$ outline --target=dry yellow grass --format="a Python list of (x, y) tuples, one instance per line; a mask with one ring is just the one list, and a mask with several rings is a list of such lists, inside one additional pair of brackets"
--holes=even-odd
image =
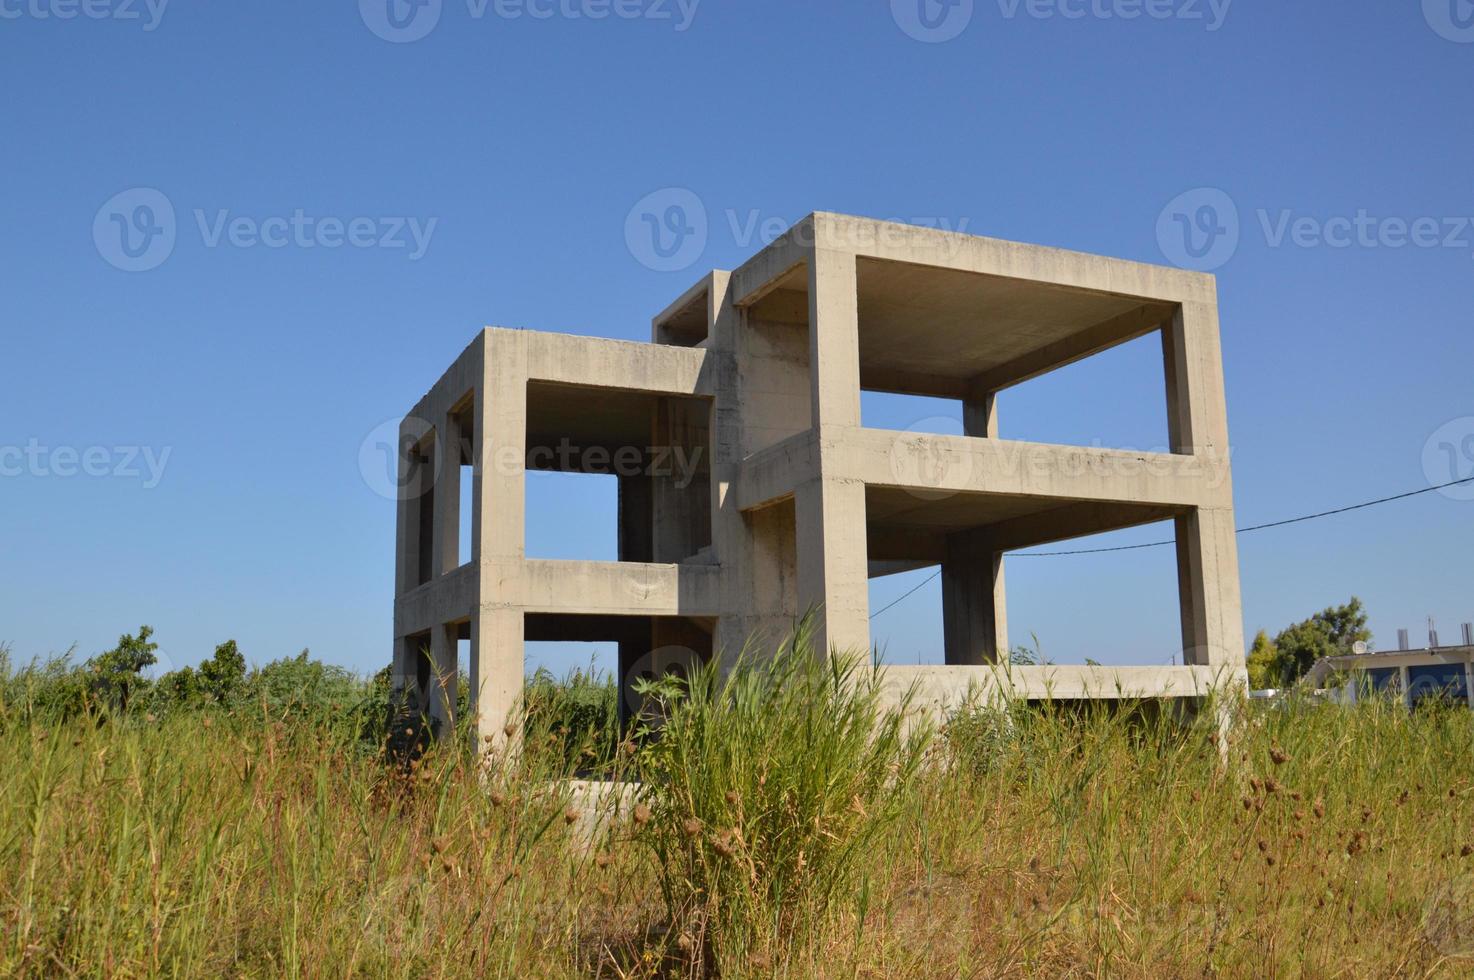
[[(284, 726), (250, 710), (63, 722), (6, 716), (0, 737), (0, 976), (684, 976), (700, 970), (725, 976), (860, 977), (1468, 976), (1474, 964), (1474, 722), (1469, 713), (1290, 705), (1246, 716), (1223, 762), (1206, 728), (1097, 713), (1021, 712), (1011, 719), (963, 718), (934, 742), (916, 775), (883, 784), (900, 817), (866, 845), (810, 928), (791, 933), (757, 920), (741, 955), (697, 935), (699, 922), (670, 920), (669, 875), (649, 845), (666, 821), (699, 819), (691, 841), (726, 859), (759, 825), (725, 827), (664, 805), (614, 817), (609, 836), (587, 847), (556, 779), (563, 755), (533, 746), (515, 772), (484, 775), (461, 749), (438, 749), (407, 771), (385, 765), (350, 733), (307, 722)], [(821, 832), (859, 833), (864, 820), (824, 820), (821, 813), (872, 807), (856, 798), (819, 798)]]

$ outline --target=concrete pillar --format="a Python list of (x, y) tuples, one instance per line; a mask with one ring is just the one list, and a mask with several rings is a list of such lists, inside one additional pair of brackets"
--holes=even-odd
[(412, 637), (395, 637), (393, 645), (391, 676), (391, 690), (402, 693), (411, 691), (416, 685), (416, 659), (418, 652)]
[(857, 427), (861, 424), (856, 261), (854, 254), (825, 248), (814, 248), (809, 265), (809, 356), (812, 388), (811, 392), (812, 422), (815, 427)]
[(1009, 648), (1003, 585), (1002, 553), (993, 549), (982, 532), (956, 532), (948, 537), (946, 556), (942, 566), (942, 583), (945, 662), (949, 665), (978, 665), (998, 663), (1006, 659)]
[[(1242, 666), (1244, 647), (1236, 536), (1231, 505), (1201, 507), (1175, 520), (1184, 664)], [(1209, 465), (1214, 479), (1221, 480), (1222, 500), (1232, 500), (1228, 474), (1228, 440), (1217, 314), (1212, 304), (1183, 303), (1162, 331), (1169, 436), (1173, 453), (1199, 456)]]
[(646, 475), (618, 476), (618, 536), (617, 553), (619, 561), (636, 562), (653, 562), (653, 509), (651, 479)]
[(425, 533), (426, 519), (433, 517), (433, 465), (423, 455), (412, 434), (413, 429), (402, 428), (399, 438), (399, 450), (396, 527), (396, 594), (401, 595), (422, 584), (422, 573), (428, 561), (424, 551), (429, 539)]
[(527, 374), (525, 340), (516, 336), (503, 339), (486, 356), (481, 385), (475, 397), (477, 459), (473, 484), (473, 551), (479, 567), (479, 601), (472, 613), (470, 628), (470, 676), (477, 731), (482, 749), (508, 744), (502, 729), (512, 720), (522, 693), (524, 669), (524, 614), (506, 590), (516, 588), (515, 572), (505, 566), (525, 558), (525, 478), (527, 415)]
[[(993, 549), (984, 535), (978, 532), (961, 532), (949, 536), (942, 574), (945, 663), (952, 665), (979, 665), (1006, 662), (1009, 652), (1003, 554)], [(971, 393), (963, 402), (964, 435), (975, 438), (999, 438), (997, 392), (984, 391)]]
[(497, 345), (495, 353), (488, 352), (481, 390), (477, 392), (475, 433), (479, 456), (473, 488), (473, 511), (478, 519), (473, 538), (479, 548), (478, 561), (521, 560), (525, 555), (525, 474), (527, 418), (526, 395), (526, 352), (521, 342), (503, 341)]
[(866, 511), (863, 483), (820, 479), (799, 486), (795, 492), (795, 520), (799, 609), (817, 611), (819, 619), (815, 642), (824, 653), (835, 650), (870, 655), (868, 601), (868, 562), (866, 537), (863, 531)]
[(476, 726), (479, 746), (484, 749), (516, 745), (520, 733), (515, 732), (509, 741), (503, 729), (513, 720), (522, 694), (524, 665), (524, 623), (522, 610), (482, 604), (473, 613), (470, 626), (470, 667), (471, 699), (477, 719)]
[(460, 426), (454, 413), (446, 413), (437, 421), (434, 450), (435, 455), (433, 492), (434, 496), (431, 547), (431, 577), (438, 577), (454, 570), (460, 564), (459, 547), (461, 458), (461, 439)]
[(459, 627), (455, 625), (438, 625), (431, 632), (431, 672), (429, 688), (424, 701), (426, 713), (431, 720), (437, 738), (446, 738), (451, 734), (455, 720), (454, 716), (458, 682), (457, 648)]
[(653, 529), (653, 562), (679, 562), (690, 557), (712, 542), (712, 509), (710, 459), (711, 404), (704, 399), (666, 397), (657, 401), (651, 444), (657, 450), (650, 464), (655, 468), (650, 477), (653, 511), (660, 516)]

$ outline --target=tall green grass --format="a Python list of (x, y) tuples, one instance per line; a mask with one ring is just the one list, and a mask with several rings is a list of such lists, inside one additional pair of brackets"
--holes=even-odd
[[(1301, 700), (1242, 712), (1230, 743), (1214, 744), (1216, 726), (1159, 712), (1050, 707), (954, 716), (927, 743), (881, 711), (867, 671), (809, 656), (754, 657), (727, 675), (704, 671), (672, 698), (659, 738), (613, 741), (595, 725), (570, 748), (566, 726), (533, 712), (522, 753), (484, 759), (460, 736), (405, 764), (387, 764), (355, 724), (254, 703), (164, 714), (70, 715), (0, 703), (0, 976), (1012, 977), (1058, 976), (1468, 976), (1474, 964), (1474, 721), (1466, 710), (1407, 711), (1377, 702), (1346, 709)], [(609, 773), (643, 776), (643, 797), (625, 802), (591, 832), (571, 781), (595, 745), (612, 745)]]

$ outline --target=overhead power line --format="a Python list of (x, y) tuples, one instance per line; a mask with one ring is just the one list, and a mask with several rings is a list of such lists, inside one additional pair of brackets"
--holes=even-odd
[[(1237, 529), (1236, 533), (1240, 534), (1280, 527), (1359, 510), (1424, 494), (1463, 484), (1474, 482), (1473, 476), (1416, 490), (1311, 514)], [(1138, 544), (1103, 548), (1061, 551), (1035, 552), (1014, 552), (1011, 557), (1056, 557), (1119, 552), (1173, 545), (1176, 540), (1163, 540)], [(870, 616), (872, 620), (912, 595), (942, 573), (939, 569), (926, 579)]]

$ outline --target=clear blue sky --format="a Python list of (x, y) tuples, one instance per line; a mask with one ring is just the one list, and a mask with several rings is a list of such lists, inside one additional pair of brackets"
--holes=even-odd
[[(136, 3), (56, 0), (0, 0), (2, 171), (0, 448), (0, 635), (21, 659), (71, 647), (90, 655), (141, 623), (153, 624), (172, 664), (193, 663), (230, 636), (258, 663), (302, 649), (364, 671), (389, 658), (394, 508), (360, 476), (359, 446), (379, 424), (407, 410), (484, 323), (645, 340), (650, 316), (708, 267), (732, 268), (761, 243), (745, 233), (752, 217), (783, 224), (816, 209), (948, 222), (972, 232), (1154, 262), (1187, 261), (1171, 215), (1200, 216), (1201, 194), (1161, 216), (1179, 194), (1218, 188), (1239, 213), (1237, 250), (1217, 255), (1239, 523), (1253, 524), (1428, 485), (1431, 475), (1474, 475), (1474, 228), (1474, 126), (1469, 125), (1474, 39), (1467, 0), (1407, 2), (1132, 0), (820, 3), (649, 0), (409, 4), (385, 2)], [(1355, 593), (1367, 600), (1380, 644), (1434, 613), (1446, 637), (1474, 613), (1474, 502), (1431, 493), (1407, 502), (1240, 539), (1247, 630), (1278, 627)], [(1162, 662), (1177, 648), (1171, 548), (1096, 557), (1011, 560), (1010, 625), (1062, 661)], [(1156, 351), (1141, 342), (1003, 396), (1004, 436), (1152, 448), (1166, 439)], [(641, 197), (672, 186), (692, 190), (710, 220), (706, 245), (688, 269), (652, 271), (626, 246), (625, 219)], [(610, 556), (612, 497), (543, 481), (529, 501), (533, 552)], [(941, 602), (934, 582), (874, 622), (891, 660), (937, 659)], [(157, 197), (112, 197), (137, 188), (156, 189), (175, 213), (173, 249), (155, 269), (129, 273), (118, 233), (162, 228)], [(869, 400), (866, 420), (904, 428), (948, 409)], [(1391, 219), (1437, 218), (1439, 243), (1401, 246)], [(901, 577), (874, 585), (875, 609), (919, 580)], [(1284, 215), (1312, 219), (1298, 234), (1277, 234)], [(1151, 540), (1160, 527), (1083, 544)], [(353, 218), (367, 247), (339, 244)], [(414, 219), (424, 248), (393, 219)], [(1369, 232), (1342, 237), (1361, 211)], [(299, 209), (311, 233), (289, 230)]]

